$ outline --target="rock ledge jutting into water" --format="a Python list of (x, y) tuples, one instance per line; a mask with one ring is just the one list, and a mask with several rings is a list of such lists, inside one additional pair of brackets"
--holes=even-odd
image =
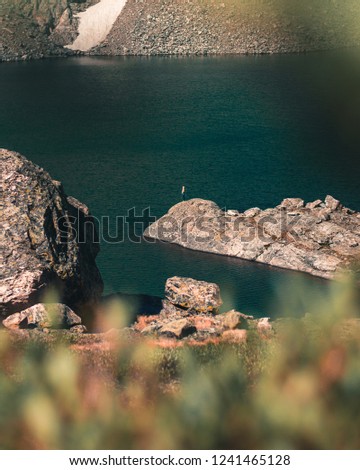
[(189, 249), (236, 257), (283, 268), (305, 272), (317, 276), (330, 279), (340, 272), (359, 269), (360, 259), (360, 214), (343, 206), (340, 202), (331, 196), (327, 196), (325, 201), (317, 200), (307, 204), (300, 198), (288, 198), (274, 208), (264, 210), (253, 208), (241, 213), (235, 210), (224, 211), (213, 202), (200, 199), (193, 199), (179, 203), (172, 207), (169, 212), (146, 229), (144, 236), (180, 245)]
[(99, 247), (95, 230), (87, 207), (72, 197), (67, 197), (60, 183), (51, 179), (48, 173), (19, 154), (0, 148), (2, 204), (1, 225), (1, 248), (3, 257), (2, 276), (0, 287), (1, 316), (6, 317), (12, 313), (19, 312), (40, 302), (45, 290), (51, 287), (62, 302), (78, 311), (95, 303), (102, 293), (103, 283), (95, 262)]

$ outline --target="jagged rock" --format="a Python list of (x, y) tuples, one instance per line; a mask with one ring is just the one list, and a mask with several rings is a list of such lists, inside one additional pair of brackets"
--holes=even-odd
[(77, 315), (67, 306), (63, 304), (37, 304), (27, 309), (9, 316), (3, 322), (4, 326), (9, 329), (23, 329), (46, 328), (65, 329), (74, 328), (76, 325), (82, 327), (81, 322), (81, 318)]
[(155, 333), (162, 328), (159, 324), (150, 324), (141, 330), (141, 334), (146, 335), (151, 335)]
[(180, 245), (190, 249), (247, 259), (283, 268), (306, 272), (313, 275), (330, 279), (335, 277), (338, 272), (356, 269), (360, 264), (360, 214), (343, 206), (333, 197), (327, 196), (324, 204), (319, 200), (305, 206), (301, 198), (286, 198), (277, 208), (264, 210), (254, 214), (254, 210), (239, 217), (230, 217), (213, 202), (200, 199), (194, 199), (182, 202), (172, 207), (169, 212), (147, 228), (144, 233), (146, 237), (158, 239)]
[(214, 283), (210, 283), (202, 281), (198, 281), (190, 278), (174, 277), (166, 280), (165, 293), (165, 298), (173, 304), (192, 311), (199, 312), (216, 312), (222, 303), (219, 286)]
[(249, 209), (244, 212), (244, 216), (247, 217), (251, 218), (257, 216), (261, 211), (261, 209), (257, 207)]
[(325, 203), (326, 207), (332, 211), (333, 211), (337, 210), (340, 206), (340, 201), (329, 195), (325, 197)]
[(1, 236), (2, 251), (4, 256), (3, 277), (0, 286), (1, 315), (5, 316), (22, 310), (41, 301), (45, 290), (52, 286), (60, 301), (79, 311), (84, 310), (95, 302), (100, 297), (103, 287), (103, 283), (95, 262), (99, 247), (94, 222), (86, 207), (75, 199), (67, 197), (60, 183), (52, 180), (48, 173), (17, 153), (1, 149), (0, 154), (2, 173), (3, 208), (1, 218), (2, 227)]
[(310, 202), (306, 204), (306, 208), (310, 209), (314, 209), (320, 206), (323, 202), (322, 200), (318, 199), (312, 202)]
[(185, 319), (180, 319), (182, 320), (177, 320), (166, 324), (162, 326), (159, 330), (159, 334), (166, 336), (173, 337), (177, 337), (175, 338), (181, 339), (192, 334), (196, 332), (196, 328), (190, 323)]
[(299, 198), (286, 198), (281, 202), (280, 207), (285, 208), (292, 209), (296, 209), (300, 208), (304, 206), (304, 200)]

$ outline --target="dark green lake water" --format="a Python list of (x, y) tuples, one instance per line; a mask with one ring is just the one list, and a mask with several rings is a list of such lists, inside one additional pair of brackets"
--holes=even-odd
[[(186, 184), (190, 196), (211, 199), (223, 207), (242, 210), (256, 206), (264, 208), (276, 205), (285, 197), (301, 197), (309, 201), (331, 194), (353, 209), (360, 210), (359, 125), (360, 121), (359, 62), (355, 59), (360, 53), (356, 50), (351, 53), (323, 53), (319, 54), (251, 57), (177, 58), (83, 58), (0, 65), (0, 146), (18, 151), (47, 170), (54, 178), (63, 181), (66, 192), (86, 203), (97, 217), (109, 216), (113, 228), (115, 216), (125, 216), (129, 208), (136, 207), (138, 213), (147, 206), (159, 217), (180, 199), (181, 185)], [(125, 243), (102, 244), (98, 261), (106, 286), (106, 292), (143, 293), (161, 296), (166, 278), (179, 275), (217, 282), (221, 286), (226, 308), (233, 306), (250, 313), (277, 313), (280, 302), (288, 297), (287, 284), (307, 278), (310, 291), (325, 292), (329, 284), (319, 279), (240, 260), (193, 252), (167, 244)]]

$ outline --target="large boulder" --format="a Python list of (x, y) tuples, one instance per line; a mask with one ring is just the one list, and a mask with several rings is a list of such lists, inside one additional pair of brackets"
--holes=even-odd
[(196, 312), (216, 312), (222, 303), (219, 286), (217, 284), (213, 283), (175, 276), (167, 280), (165, 288), (165, 296), (168, 301), (184, 309)]
[(5, 317), (15, 312), (19, 312), (41, 301), (45, 292), (51, 288), (55, 297), (78, 312), (94, 304), (102, 293), (103, 283), (95, 262), (96, 255), (99, 251), (98, 237), (93, 219), (87, 207), (75, 199), (66, 195), (61, 184), (53, 180), (48, 173), (19, 154), (0, 148), (1, 169), (1, 184), (3, 195), (3, 205), (1, 217), (1, 248), (4, 258), (0, 288), (1, 315)]

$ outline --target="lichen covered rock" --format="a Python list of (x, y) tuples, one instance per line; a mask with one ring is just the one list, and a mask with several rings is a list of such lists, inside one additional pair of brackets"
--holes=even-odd
[(197, 312), (216, 312), (222, 303), (219, 286), (216, 284), (203, 281), (198, 281), (190, 278), (186, 278), (175, 276), (167, 280), (165, 288), (165, 298), (172, 303), (185, 309)]
[(52, 288), (59, 300), (77, 311), (94, 304), (102, 293), (103, 283), (95, 262), (96, 256), (99, 250), (99, 245), (93, 219), (86, 206), (74, 199), (67, 197), (61, 183), (52, 180), (47, 172), (17, 153), (2, 149), (0, 153), (1, 167), (1, 187), (3, 195), (3, 204), (1, 216), (1, 242), (3, 257), (2, 279), (0, 289), (1, 316), (5, 317), (15, 312), (19, 312), (41, 301), (46, 290)]

